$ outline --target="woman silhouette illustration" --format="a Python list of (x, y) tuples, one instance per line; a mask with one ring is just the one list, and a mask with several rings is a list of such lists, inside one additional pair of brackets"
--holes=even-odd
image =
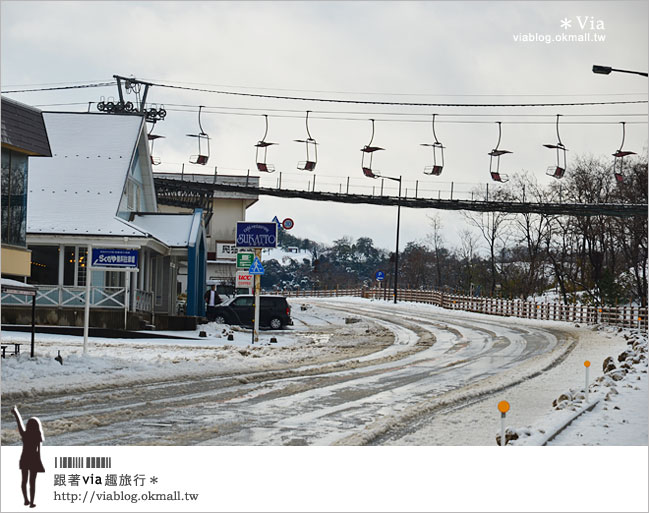
[[(24, 499), (24, 504), (28, 505), (32, 508), (36, 506), (34, 502), (36, 487), (36, 480), (37, 472), (45, 472), (40, 455), (40, 446), (44, 438), (41, 424), (39, 419), (33, 417), (28, 420), (26, 428), (24, 427), (21, 416), (15, 405), (11, 411), (16, 419), (18, 430), (23, 442), (23, 448), (19, 466), (22, 472), (22, 477), (21, 488)], [(28, 478), (30, 485), (30, 498), (28, 501), (27, 490), (27, 482)]]

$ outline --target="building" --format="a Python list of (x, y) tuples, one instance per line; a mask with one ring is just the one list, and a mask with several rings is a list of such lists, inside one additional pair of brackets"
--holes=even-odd
[(41, 111), (10, 99), (1, 97), (1, 154), (2, 164), (1, 187), (2, 228), (1, 241), (1, 272), (3, 277), (23, 280), (31, 275), (31, 253), (28, 249), (26, 241), (27, 209), (27, 187), (31, 157), (51, 157), (51, 151), (43, 117)]
[[(139, 328), (151, 323), (162, 329), (178, 325), (178, 269), (182, 266), (188, 269), (186, 315), (195, 317), (204, 315), (203, 293), (206, 276), (206, 241), (201, 209), (183, 214), (158, 212), (145, 119), (138, 115), (90, 113), (44, 112), (43, 117), (50, 139), (52, 158), (41, 160), (30, 169), (27, 206), (27, 244), (32, 254), (30, 283), (38, 285), (38, 322), (47, 324), (82, 325), (89, 255), (88, 247), (136, 250), (138, 255), (136, 273), (117, 270), (92, 271), (90, 276), (91, 326)], [(20, 299), (3, 296), (2, 322), (20, 322)]]
[[(214, 189), (211, 195), (211, 215), (206, 220), (207, 258), (207, 279), (211, 281), (234, 283), (236, 275), (236, 254), (238, 250), (235, 243), (237, 222), (246, 220), (246, 210), (258, 201), (258, 195), (240, 192), (221, 191)], [(156, 172), (153, 176), (169, 179), (205, 184), (222, 183), (230, 185), (248, 185), (252, 187), (259, 187), (259, 177), (222, 175), (163, 173)], [(163, 204), (161, 197), (159, 206), (160, 212), (187, 212), (183, 207)], [(179, 281), (184, 282), (183, 269)]]

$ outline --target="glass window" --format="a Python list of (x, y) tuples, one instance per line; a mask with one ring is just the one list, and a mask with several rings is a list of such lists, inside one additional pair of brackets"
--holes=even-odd
[(76, 248), (73, 246), (65, 246), (64, 261), (64, 278), (63, 285), (74, 286), (74, 277), (76, 254)]
[(32, 251), (31, 258), (31, 276), (28, 280), (29, 283), (47, 285), (58, 285), (59, 246), (29, 246)]
[(2, 206), (2, 232), (1, 239), (3, 243), (26, 247), (26, 209), (27, 197), (26, 193), (27, 187), (27, 156), (19, 153), (2, 149), (2, 173), (1, 184), (2, 196), (1, 200)]

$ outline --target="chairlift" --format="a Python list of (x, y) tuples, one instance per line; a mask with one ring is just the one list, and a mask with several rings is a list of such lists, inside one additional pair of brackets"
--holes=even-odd
[(549, 166), (547, 169), (546, 174), (555, 178), (560, 179), (564, 176), (566, 168), (566, 154), (567, 150), (561, 141), (559, 133), (559, 119), (562, 114), (557, 114), (556, 127), (556, 131), (558, 140), (558, 144), (544, 144), (543, 146), (550, 149), (556, 149), (556, 155), (557, 161), (555, 166)]
[(613, 167), (614, 173), (617, 183), (623, 183), (624, 181), (623, 173), (624, 163), (624, 157), (631, 155), (635, 155), (635, 152), (626, 150), (627, 151), (622, 150), (624, 144), (625, 138), (625, 126), (626, 122), (620, 122), (622, 125), (622, 139), (620, 147), (613, 155), (614, 157), (614, 163)]
[(154, 134), (148, 133), (147, 136), (148, 140), (151, 141), (150, 150), (150, 156), (151, 164), (153, 165), (157, 165), (161, 164), (161, 158), (159, 157), (155, 157), (153, 154), (153, 148), (155, 140), (159, 139), (160, 138), (165, 138), (165, 136), (161, 135)]
[[(372, 160), (374, 151), (383, 150), (385, 149), (383, 148), (371, 145), (373, 140), (375, 131), (374, 128), (374, 119), (369, 119), (372, 123), (372, 133), (371, 137), (370, 142), (361, 149), (363, 153), (362, 158), (362, 167), (363, 173), (366, 177), (373, 178), (377, 178), (381, 175), (379, 173), (372, 170)], [(366, 161), (366, 155), (369, 155), (367, 164)]]
[[(500, 157), (505, 154), (513, 152), (507, 150), (499, 149), (499, 145), (501, 140), (501, 136), (502, 132), (501, 127), (501, 122), (497, 121), (499, 133), (498, 141), (496, 147), (489, 152), (490, 158), (489, 172), (493, 181), (499, 182), (503, 183), (508, 181), (508, 175), (502, 174), (501, 175), (499, 167), (500, 165)], [(496, 167), (493, 171), (493, 166), (494, 156), (496, 159)]]
[(201, 113), (203, 106), (199, 106), (198, 117), (198, 122), (200, 130), (199, 134), (186, 134), (190, 137), (196, 137), (198, 140), (198, 154), (190, 156), (189, 162), (193, 164), (206, 165), (209, 159), (210, 153), (209, 135), (204, 132), (201, 122)]
[(301, 170), (310, 171), (314, 171), (317, 161), (317, 144), (315, 140), (311, 136), (309, 129), (308, 123), (308, 119), (310, 111), (306, 111), (306, 130), (308, 135), (307, 139), (301, 140), (296, 140), (294, 142), (305, 143), (306, 147), (306, 161), (299, 161), (297, 165), (297, 169)]
[[(421, 146), (433, 147), (433, 165), (424, 167), (424, 174), (439, 176), (443, 170), (444, 162), (444, 147), (440, 141), (437, 138), (435, 131), (435, 118), (437, 114), (433, 114), (432, 125), (432, 130), (435, 141), (432, 143), (422, 143)], [(438, 157), (438, 152), (439, 154), (439, 160)]]
[[(267, 154), (267, 150), (269, 146), (277, 143), (270, 142), (264, 141), (267, 135), (268, 129), (268, 116), (264, 113), (266, 127), (264, 135), (262, 139), (255, 144), (256, 150), (256, 161), (257, 169), (261, 172), (266, 172), (271, 173), (275, 171), (275, 167), (271, 164), (266, 164)], [(260, 148), (263, 148), (263, 156), (260, 150)]]

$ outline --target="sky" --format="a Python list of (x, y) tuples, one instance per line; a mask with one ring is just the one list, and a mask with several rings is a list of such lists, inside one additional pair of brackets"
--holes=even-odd
[[(595, 75), (591, 70), (593, 63), (629, 70), (647, 71), (649, 12), (644, 1), (586, 2), (172, 2), (33, 2), (1, 1), (1, 79), (3, 95), (48, 110), (86, 111), (103, 97), (117, 96), (116, 86), (57, 91), (7, 93), (17, 89), (110, 80), (114, 74), (160, 83), (241, 93), (357, 101), (482, 104), (597, 102), (647, 100), (647, 78), (631, 74)], [(554, 121), (561, 113), (560, 136), (568, 151), (568, 172), (577, 155), (611, 156), (621, 143), (621, 121), (627, 121), (625, 149), (647, 153), (647, 104), (587, 106), (512, 107), (391, 106), (263, 98), (153, 87), (147, 101), (165, 105), (169, 115), (153, 131), (166, 137), (156, 142), (154, 154), (163, 161), (154, 171), (176, 171), (214, 173), (260, 175), (255, 168), (255, 143), (264, 137), (264, 114), (269, 115), (268, 141), (279, 143), (268, 149), (268, 160), (279, 172), (261, 175), (262, 185), (275, 186), (281, 171), (283, 186), (305, 189), (315, 177), (317, 190), (341, 190), (349, 176), (351, 192), (379, 193), (380, 181), (362, 176), (360, 149), (371, 141), (371, 119), (376, 119), (373, 144), (386, 149), (374, 154), (373, 168), (386, 176), (403, 177), (404, 194), (448, 197), (452, 181), (455, 197), (468, 198), (471, 190), (489, 183), (489, 153), (499, 139), (497, 121), (502, 121), (502, 147), (513, 152), (501, 158), (502, 173), (530, 171), (542, 185), (553, 181), (544, 172), (555, 160), (555, 153), (541, 145), (557, 142)], [(263, 196), (246, 214), (249, 221), (293, 218), (293, 235), (329, 244), (342, 237), (371, 237), (377, 246), (392, 251), (395, 244), (396, 207), (345, 204)], [(429, 216), (440, 215), (443, 237), (449, 246), (459, 245), (458, 233), (467, 226), (460, 212), (402, 208), (400, 249), (411, 241), (422, 241), (431, 230)], [(445, 148), (445, 168), (439, 178), (423, 174), (424, 167), (431, 164), (432, 151), (421, 143), (432, 143), (431, 114), (438, 114), (435, 129)], [(211, 139), (211, 158), (206, 166), (189, 165), (189, 156), (196, 153), (196, 139), (185, 135), (198, 133), (198, 105), (206, 106), (200, 122)], [(305, 147), (293, 140), (306, 138), (305, 111), (311, 110), (309, 129), (319, 148), (315, 173), (296, 170), (297, 161), (305, 160)], [(385, 193), (396, 194), (396, 182), (385, 181)], [(569, 35), (586, 41), (562, 41)]]

